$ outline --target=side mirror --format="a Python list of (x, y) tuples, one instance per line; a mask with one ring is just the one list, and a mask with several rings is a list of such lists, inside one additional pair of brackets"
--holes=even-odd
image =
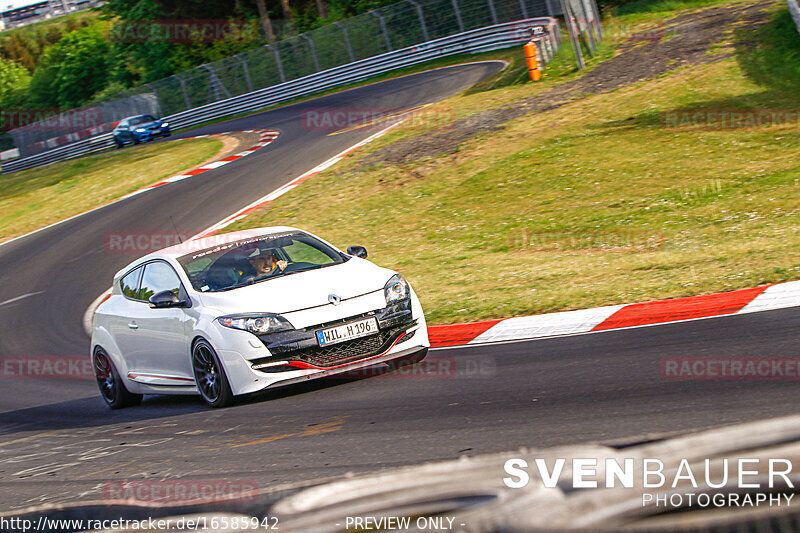
[(361, 258), (367, 258), (368, 254), (366, 249), (362, 246), (351, 246), (347, 248), (347, 254)]
[(170, 290), (165, 290), (155, 294), (149, 298), (150, 307), (158, 309), (163, 308), (182, 307), (186, 305), (186, 302), (181, 300)]

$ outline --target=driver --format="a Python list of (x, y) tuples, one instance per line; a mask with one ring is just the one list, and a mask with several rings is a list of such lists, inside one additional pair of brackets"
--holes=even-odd
[(278, 259), (272, 250), (265, 250), (249, 258), (249, 262), (255, 272), (255, 277), (262, 277), (272, 274), (278, 270), (282, 272), (288, 265), (287, 261)]

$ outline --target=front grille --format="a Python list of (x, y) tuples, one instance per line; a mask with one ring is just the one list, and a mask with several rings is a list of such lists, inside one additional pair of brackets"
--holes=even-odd
[(300, 360), (320, 367), (329, 367), (376, 355), (389, 348), (405, 329), (405, 327), (398, 327), (380, 331), (375, 335), (360, 338), (328, 346), (318, 346), (299, 350), (293, 354)]
[[(402, 332), (404, 328), (396, 328), (372, 336), (352, 340), (329, 346), (308, 348), (292, 351), (290, 360), (300, 360), (321, 367), (330, 367), (376, 355), (389, 348)], [(277, 373), (296, 370), (298, 369), (289, 365), (276, 366), (260, 368), (258, 370), (264, 373)], [(273, 356), (251, 361), (252, 365), (271, 361)], [(403, 337), (403, 342), (413, 338), (417, 330), (413, 330)]]
[(307, 349), (298, 354), (298, 358), (302, 361), (318, 366), (326, 367), (341, 364), (351, 360), (358, 359), (375, 355), (380, 352), (383, 346), (389, 338), (389, 334), (383, 332), (378, 334), (332, 345), (312, 348)]
[[(324, 368), (335, 366), (374, 356), (389, 349), (396, 340), (409, 328), (415, 324), (410, 308), (410, 300), (381, 309), (300, 329), (262, 335), (258, 337), (272, 354), (267, 357), (251, 360), (250, 363), (255, 366), (273, 361), (300, 361)], [(376, 334), (327, 346), (319, 346), (315, 331), (336, 326), (374, 316), (378, 321), (380, 331)], [(295, 367), (284, 365), (277, 367), (265, 367), (257, 370), (267, 373), (283, 372)], [(413, 331), (402, 340), (411, 338)]]

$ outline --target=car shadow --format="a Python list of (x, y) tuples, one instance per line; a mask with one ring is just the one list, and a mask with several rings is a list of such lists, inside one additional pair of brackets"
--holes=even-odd
[(236, 398), (236, 405), (246, 405), (292, 397), (310, 393), (348, 384), (383, 375), (391, 372), (393, 370), (387, 365), (383, 365), (378, 367), (367, 367), (368, 373), (350, 374), (342, 374), (325, 377), (274, 389), (269, 389)]
[(55, 431), (67, 429), (93, 428), (125, 423), (146, 422), (182, 415), (201, 413), (224, 413), (230, 410), (232, 415), (238, 408), (275, 400), (295, 397), (383, 375), (392, 371), (389, 366), (372, 368), (368, 375), (333, 376), (254, 393), (236, 398), (234, 405), (220, 410), (208, 408), (199, 395), (146, 395), (140, 405), (116, 410), (109, 409), (99, 395), (5, 412), (0, 415), (0, 439), (23, 432), (42, 431)]

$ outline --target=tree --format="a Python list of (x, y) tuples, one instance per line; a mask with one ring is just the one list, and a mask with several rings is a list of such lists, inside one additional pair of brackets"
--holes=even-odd
[(266, 9), (264, 0), (256, 0), (257, 8), (258, 6), (259, 15), (266, 40), (269, 42), (273, 42), (275, 39), (275, 35), (272, 28), (272, 24), (267, 9)]
[(281, 4), (284, 16), (290, 23), (293, 22), (293, 17), (290, 6), (289, 1), (290, 0), (281, 0)]
[(34, 73), (29, 93), (31, 103), (37, 106), (67, 108), (76, 107), (88, 101), (91, 96), (106, 86), (111, 67), (110, 46), (99, 26), (91, 26), (65, 34), (63, 38), (45, 51), (39, 66)]
[(25, 92), (30, 84), (31, 76), (27, 69), (21, 65), (12, 61), (0, 58), (0, 107), (11, 107), (20, 105), (24, 97)]
[[(264, 17), (258, 17), (256, 1), (251, 0), (137, 0), (107, 0), (101, 9), (104, 17), (112, 21), (110, 34), (114, 53), (125, 65), (124, 69), (114, 73), (112, 79), (131, 85), (153, 81), (216, 59), (248, 50), (263, 44), (263, 38), (255, 33), (210, 39), (191, 33), (191, 21), (214, 22), (223, 27), (228, 20), (235, 27), (247, 26), (251, 21), (256, 24), (260, 20), (267, 22), (264, 28), (266, 36), (274, 40), (274, 34), (270, 37), (269, 5), (264, 6)], [(270, 0), (276, 8), (278, 0)], [(174, 34), (180, 29), (180, 37)]]
[(0, 35), (0, 57), (16, 62), (27, 68), (29, 72), (34, 72), (40, 57), (46, 48), (56, 43), (66, 33), (79, 29), (92, 23), (91, 19), (76, 19), (68, 18), (63, 21), (51, 21), (39, 24), (31, 25), (5, 32)]
[(325, 0), (316, 0), (317, 11), (318, 13), (319, 18), (323, 19), (327, 19), (328, 18), (328, 14), (326, 2)]

